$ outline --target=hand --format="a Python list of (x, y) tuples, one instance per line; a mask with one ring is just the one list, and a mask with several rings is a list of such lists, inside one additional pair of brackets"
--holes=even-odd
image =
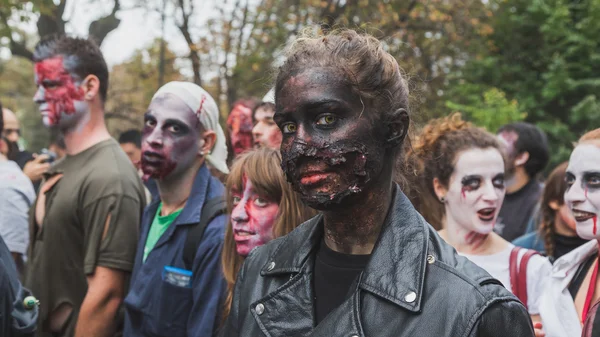
[(546, 335), (544, 331), (542, 329), (542, 323), (541, 323), (537, 322), (539, 323), (534, 323), (534, 329), (535, 337), (545, 337)]
[(23, 169), (24, 174), (27, 175), (32, 182), (35, 183), (41, 180), (44, 173), (46, 173), (51, 166), (51, 164), (46, 162), (50, 157), (44, 154), (40, 155), (34, 154), (34, 160), (30, 161), (26, 163)]

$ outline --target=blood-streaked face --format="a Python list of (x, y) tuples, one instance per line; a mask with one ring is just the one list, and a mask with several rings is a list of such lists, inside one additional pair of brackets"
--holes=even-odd
[(201, 139), (200, 129), (200, 123), (196, 114), (179, 98), (171, 94), (163, 94), (153, 99), (144, 117), (145, 124), (142, 133), (142, 152), (141, 165), (144, 175), (144, 179), (152, 178), (160, 180), (170, 177), (177, 177), (180, 173), (184, 172), (195, 164), (199, 156)]
[(450, 179), (446, 199), (447, 221), (453, 221), (467, 231), (479, 234), (488, 234), (492, 231), (505, 195), (504, 176), (504, 159), (498, 150), (493, 148), (482, 149), (474, 148), (460, 153), (457, 158), (455, 167)]
[(252, 147), (252, 110), (238, 103), (233, 109), (228, 117), (227, 124), (234, 154), (237, 155)]
[(34, 101), (39, 105), (39, 109), (43, 119), (43, 123), (49, 127), (58, 127), (62, 129), (68, 128), (73, 126), (84, 116), (89, 112), (88, 105), (83, 101), (84, 97), (84, 92), (77, 82), (81, 80), (75, 75), (69, 73), (64, 64), (64, 59), (61, 55), (56, 57), (49, 58), (35, 64), (35, 80), (38, 88), (34, 97)]
[(577, 146), (571, 155), (567, 169), (566, 174), (567, 189), (565, 193), (565, 202), (571, 210), (576, 221), (576, 227), (578, 236), (585, 239), (600, 239), (600, 232), (598, 229), (598, 216), (600, 213), (600, 146), (592, 143), (584, 143)]
[(352, 83), (340, 69), (327, 67), (306, 69), (292, 75), (276, 90), (277, 106), (274, 118), (284, 136), (281, 145), (282, 167), (288, 180), (310, 207), (320, 210), (330, 210), (350, 207), (363, 201), (369, 190), (381, 182), (380, 178), (385, 176), (382, 172), (386, 163), (385, 125), (376, 121), (374, 108), (365, 106), (359, 95), (355, 94)]
[(277, 217), (279, 208), (279, 204), (266, 198), (256, 193), (250, 180), (244, 179), (243, 190), (233, 190), (231, 194), (233, 207), (231, 218), (233, 235), (236, 243), (237, 253), (242, 256), (247, 256), (253, 248), (263, 245), (273, 239), (273, 226)]
[(262, 108), (258, 108), (255, 113), (255, 125), (252, 131), (252, 133), (255, 145), (259, 147), (265, 147), (277, 150), (279, 150), (282, 142), (282, 132), (273, 120), (274, 110), (267, 107)]

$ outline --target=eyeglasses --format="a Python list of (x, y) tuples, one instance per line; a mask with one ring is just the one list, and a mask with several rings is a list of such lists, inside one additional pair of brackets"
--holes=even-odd
[(8, 136), (12, 134), (12, 133), (16, 133), (19, 137), (21, 134), (20, 129), (9, 129), (5, 128), (3, 131), (4, 136)]

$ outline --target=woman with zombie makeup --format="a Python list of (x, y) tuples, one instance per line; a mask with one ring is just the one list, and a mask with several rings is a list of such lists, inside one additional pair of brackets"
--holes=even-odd
[[(517, 248), (492, 231), (505, 194), (504, 176), (505, 168), (504, 157), (497, 139), (493, 135), (462, 120), (459, 113), (449, 117), (434, 120), (427, 124), (413, 145), (414, 155), (423, 160), (417, 175), (423, 179), (424, 193), (429, 193), (429, 197), (423, 201), (438, 208), (442, 214), (440, 236), (455, 248), (459, 254), (467, 257), (502, 282), (505, 287), (519, 296), (526, 306), (534, 322), (539, 322), (539, 301), (547, 276), (550, 272), (551, 266), (547, 259), (539, 255), (535, 255), (527, 262), (525, 257), (528, 250)], [(526, 270), (526, 276), (518, 276), (510, 272), (513, 264), (521, 271)], [(526, 291), (514, 287), (526, 286)], [(513, 253), (517, 261), (512, 260)]]
[(541, 219), (538, 231), (523, 236), (512, 242), (517, 246), (536, 250), (547, 256), (552, 263), (557, 259), (589, 241), (577, 236), (575, 220), (564, 200), (564, 196), (567, 186), (565, 178), (568, 162), (564, 162), (555, 168), (546, 179), (541, 201), (540, 214)]
[(224, 319), (229, 314), (235, 281), (240, 268), (246, 257), (253, 248), (260, 246), (275, 238), (288, 234), (297, 226), (315, 215), (315, 211), (305, 206), (287, 182), (280, 168), (281, 158), (277, 150), (261, 148), (240, 155), (233, 164), (226, 183), (228, 211), (231, 216), (230, 222), (226, 230), (222, 258), (223, 272), (228, 285), (226, 301), (224, 307)]
[(408, 86), (396, 61), (374, 37), (351, 30), (340, 30), (323, 36), (303, 35), (292, 44), (277, 77), (275, 89), (275, 120), (283, 134), (281, 146), (282, 167), (289, 182), (307, 205), (322, 212), (283, 237), (275, 239), (253, 250), (247, 257), (237, 276), (230, 312), (223, 331), (223, 336), (396, 336), (533, 336), (533, 328), (524, 306), (484, 270), (455, 253), (423, 219), (392, 179), (396, 161), (401, 155), (410, 120), (408, 112)]
[(541, 302), (542, 316), (549, 337), (594, 336), (600, 336), (600, 319), (598, 310), (600, 295), (598, 273), (598, 244), (600, 237), (597, 220), (600, 213), (600, 128), (589, 132), (581, 137), (570, 158), (566, 173), (566, 190), (564, 198), (576, 221), (576, 230), (579, 237), (590, 241), (573, 250), (555, 261), (551, 277)]

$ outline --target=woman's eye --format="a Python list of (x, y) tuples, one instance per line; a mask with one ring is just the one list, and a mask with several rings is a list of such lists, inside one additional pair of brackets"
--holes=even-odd
[(472, 191), (477, 190), (480, 186), (480, 181), (477, 179), (472, 179), (465, 182), (463, 182), (463, 189), (467, 190), (468, 191)]
[(232, 203), (235, 207), (235, 205), (239, 204), (240, 200), (241, 201), (240, 197), (236, 196), (233, 196), (232, 201)]
[(573, 176), (569, 176), (569, 175), (565, 177), (565, 181), (567, 185), (568, 187), (569, 185), (569, 187), (573, 185), (575, 181), (575, 178)]
[(152, 120), (153, 119), (148, 119), (147, 121), (146, 119), (145, 126), (147, 126), (152, 127), (156, 125), (156, 121)]
[(289, 134), (294, 133), (297, 131), (297, 127), (296, 124), (292, 123), (287, 123), (282, 126), (282, 132), (285, 134)]
[(326, 126), (334, 124), (337, 120), (337, 117), (333, 115), (329, 114), (328, 115), (324, 115), (318, 118), (316, 125), (322, 125)]
[(261, 207), (265, 207), (268, 203), (268, 201), (264, 199), (260, 198), (256, 198), (254, 202), (256, 206)]
[(590, 185), (595, 187), (600, 185), (600, 176), (591, 176), (593, 177), (589, 177), (587, 182), (589, 186)]

